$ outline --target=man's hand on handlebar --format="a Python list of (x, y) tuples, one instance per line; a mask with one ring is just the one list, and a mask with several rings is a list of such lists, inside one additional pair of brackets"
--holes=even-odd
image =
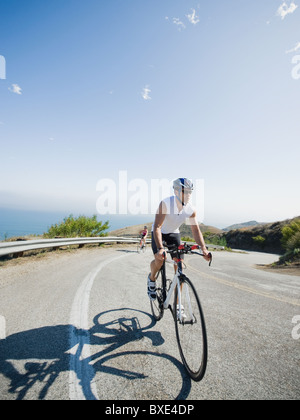
[(156, 252), (155, 257), (158, 261), (163, 262), (167, 257), (167, 256), (166, 252), (164, 248), (160, 248), (162, 249), (159, 249), (157, 253)]
[(205, 248), (203, 249), (202, 250), (204, 259), (209, 262), (210, 262), (212, 258), (212, 254)]

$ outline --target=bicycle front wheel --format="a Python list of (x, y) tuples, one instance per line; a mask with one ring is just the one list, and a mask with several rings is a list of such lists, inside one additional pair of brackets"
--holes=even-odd
[(182, 277), (180, 291), (176, 290), (174, 304), (174, 316), (177, 341), (182, 360), (190, 376), (194, 381), (198, 381), (202, 380), (205, 374), (207, 365), (207, 356), (208, 352), (207, 347), (207, 336), (204, 316), (198, 295), (191, 281), (185, 276)]

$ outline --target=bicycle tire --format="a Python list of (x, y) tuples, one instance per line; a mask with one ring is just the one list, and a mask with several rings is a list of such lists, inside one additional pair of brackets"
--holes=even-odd
[(198, 382), (202, 380), (205, 374), (207, 366), (208, 349), (206, 328), (204, 316), (199, 297), (191, 281), (184, 275), (181, 276), (181, 303), (184, 309), (185, 317), (182, 321), (178, 320), (177, 312), (178, 296), (178, 288), (176, 288), (173, 311), (175, 324), (177, 342), (180, 354), (184, 365), (191, 378), (195, 381)]
[(161, 320), (163, 318), (164, 312), (164, 302), (166, 298), (166, 281), (165, 266), (164, 264), (162, 268), (159, 272), (156, 281), (156, 289), (157, 297), (155, 301), (150, 301), (151, 309), (154, 318), (157, 322)]

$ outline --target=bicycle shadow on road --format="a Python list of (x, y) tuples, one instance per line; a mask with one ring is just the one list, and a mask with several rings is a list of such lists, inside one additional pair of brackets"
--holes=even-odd
[[(148, 376), (138, 365), (141, 359), (150, 359), (150, 364), (157, 364), (158, 360), (165, 366), (169, 362), (173, 367), (181, 376), (181, 388), (175, 399), (185, 399), (189, 395), (191, 388), (191, 381), (185, 370), (181, 362), (169, 354), (152, 351), (152, 348), (161, 346), (165, 341), (160, 332), (151, 330), (155, 324), (153, 317), (148, 313), (138, 310), (130, 308), (123, 308), (106, 311), (98, 315), (94, 319), (94, 326), (91, 330), (91, 341), (92, 349), (98, 346), (101, 350), (91, 356), (95, 372), (102, 372), (107, 374), (114, 375), (131, 380), (138, 379), (150, 379), (148, 370)], [(159, 376), (164, 377), (163, 371)], [(117, 358), (121, 360), (114, 363)], [(159, 398), (159, 390), (157, 390), (157, 395)], [(120, 348), (124, 351), (119, 352)], [(144, 326), (140, 326), (143, 322)]]
[[(5, 340), (0, 340), (0, 374), (6, 378), (5, 382), (1, 379), (2, 384), (0, 388), (0, 399), (12, 398), (8, 394), (13, 394), (17, 400), (21, 400), (25, 398), (31, 390), (35, 389), (33, 399), (44, 399), (50, 388), (57, 379), (61, 372), (68, 371), (69, 367), (69, 355), (67, 351), (69, 347), (69, 325), (59, 325), (55, 326), (48, 326), (17, 333), (7, 337)], [(8, 382), (6, 394), (3, 394), (3, 384)]]
[[(74, 326), (68, 325), (47, 326), (14, 334), (0, 341), (0, 373), (3, 377), (2, 384), (0, 388), (0, 399), (14, 398), (20, 400), (25, 398), (36, 399), (45, 399), (50, 393), (58, 398), (54, 388), (60, 375), (64, 372), (69, 373), (75, 357), (78, 369), (75, 373), (79, 384), (88, 384), (87, 388), (82, 385), (82, 393), (86, 399), (93, 399), (89, 385), (96, 376), (101, 379), (101, 374), (112, 376), (131, 381), (142, 381), (149, 378), (140, 366), (138, 370), (133, 366), (125, 366), (123, 359), (151, 358), (153, 364), (158, 361), (171, 363), (181, 376), (181, 388), (175, 399), (183, 400), (187, 398), (191, 389), (191, 381), (181, 362), (168, 354), (160, 353), (151, 350), (152, 346), (157, 348), (164, 343), (164, 339), (159, 332), (151, 331), (154, 325), (154, 321), (151, 315), (134, 309), (125, 308), (106, 311), (94, 317), (94, 325), (88, 330), (75, 329), (79, 344), (76, 353), (72, 351), (70, 341), (71, 330), (74, 335)], [(87, 337), (91, 352), (90, 358), (83, 359), (80, 349), (80, 341), (83, 337)], [(134, 344), (145, 339), (151, 341), (150, 349), (140, 348)], [(62, 377), (59, 387), (66, 390), (64, 396), (69, 397), (68, 381)], [(139, 319), (149, 317), (149, 323), (142, 328)], [(158, 388), (157, 397), (161, 396)], [(134, 348), (126, 349), (133, 344)], [(130, 315), (126, 316), (126, 312), (130, 311)]]

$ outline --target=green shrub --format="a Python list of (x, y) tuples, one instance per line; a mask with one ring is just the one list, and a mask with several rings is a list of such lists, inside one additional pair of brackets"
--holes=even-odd
[(283, 236), (282, 241), (283, 247), (285, 248), (287, 252), (293, 251), (296, 249), (300, 248), (300, 219), (298, 219), (294, 221), (287, 225), (282, 228), (282, 234)]
[(87, 217), (82, 215), (76, 218), (72, 214), (58, 224), (52, 225), (44, 236), (48, 238), (53, 238), (58, 236), (66, 238), (83, 237), (87, 237), (106, 236), (107, 234), (106, 232), (109, 228), (109, 222), (107, 221), (103, 224), (102, 222), (97, 220), (97, 216)]
[(265, 243), (266, 239), (263, 237), (259, 235), (251, 238), (253, 239), (253, 240), (258, 246), (263, 247)]
[(280, 258), (279, 263), (282, 264), (287, 264), (299, 261), (300, 263), (300, 219), (297, 219), (282, 228), (282, 244), (285, 250), (285, 254)]
[(203, 235), (205, 242), (212, 245), (216, 245), (220, 246), (227, 247), (227, 241), (224, 235), (220, 234), (216, 234), (209, 232), (205, 232)]
[(181, 238), (182, 242), (195, 242), (194, 238), (192, 238), (188, 236), (184, 236)]

